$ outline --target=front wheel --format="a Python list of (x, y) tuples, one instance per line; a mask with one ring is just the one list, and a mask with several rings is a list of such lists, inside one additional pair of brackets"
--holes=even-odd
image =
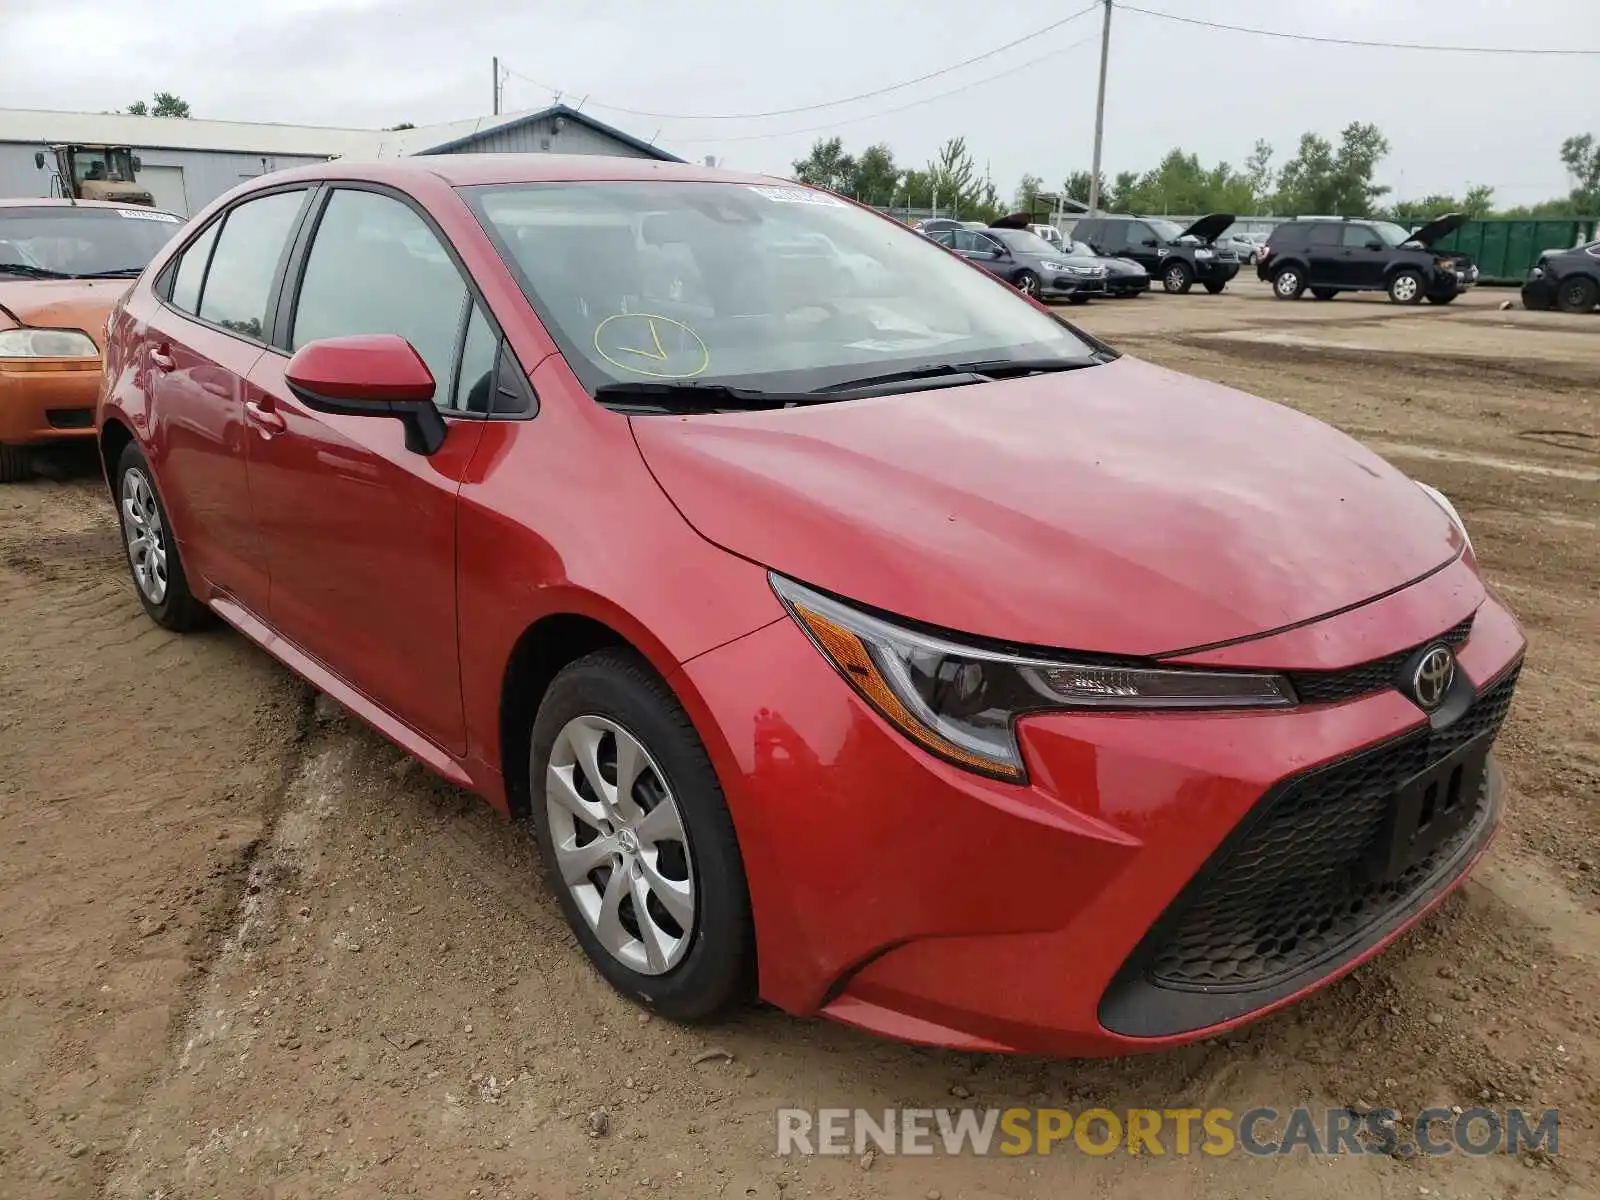
[(1391, 302), (1402, 305), (1415, 305), (1422, 300), (1425, 288), (1421, 274), (1414, 270), (1407, 269), (1397, 272), (1391, 279), (1386, 290)]
[(1427, 296), (1428, 302), (1437, 305), (1447, 305), (1451, 303), (1458, 297), (1459, 293), (1452, 292), (1450, 293), (1432, 293)]
[(1080, 306), (1088, 303), (1090, 297), (1086, 295), (1072, 295), (1067, 298), (1067, 302), (1071, 305)]
[(1016, 278), (1015, 285), (1020, 292), (1027, 296), (1037, 298), (1040, 293), (1040, 278), (1031, 271), (1024, 270)]
[(116, 469), (115, 488), (127, 559), (139, 598), (149, 617), (162, 627), (175, 632), (188, 632), (209, 623), (209, 610), (191, 592), (171, 526), (148, 463), (136, 444), (130, 442), (123, 450)]
[(1193, 282), (1193, 272), (1188, 264), (1180, 259), (1167, 264), (1163, 272), (1163, 289), (1170, 294), (1185, 294), (1191, 289)]
[(0, 484), (25, 481), (31, 473), (31, 464), (27, 449), (21, 447), (0, 444)]
[(1205, 281), (1203, 285), (1207, 293), (1214, 295), (1222, 293), (1226, 286), (1226, 281)]
[(1273, 289), (1275, 297), (1282, 300), (1297, 300), (1306, 288), (1305, 281), (1295, 267), (1284, 267), (1276, 273), (1273, 279)]
[(542, 701), (533, 727), (529, 770), (535, 832), (546, 873), (568, 922), (592, 963), (619, 992), (672, 1019), (699, 1022), (723, 1016), (754, 993), (755, 964), (753, 923), (740, 850), (723, 794), (702, 742), (673, 693), (642, 659), (629, 650), (607, 649), (585, 656), (559, 672)]
[(1600, 289), (1593, 280), (1582, 277), (1578, 277), (1561, 282), (1557, 295), (1557, 306), (1561, 311), (1569, 313), (1586, 313), (1592, 311), (1600, 301)]
[(1311, 292), (1314, 298), (1320, 301), (1329, 301), (1336, 297), (1339, 293), (1338, 289), (1322, 287), (1311, 288)]

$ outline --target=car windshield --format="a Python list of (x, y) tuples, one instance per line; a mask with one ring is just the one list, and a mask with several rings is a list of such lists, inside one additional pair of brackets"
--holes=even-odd
[(788, 392), (832, 387), (868, 376), (941, 364), (1022, 360), (1093, 362), (1096, 348), (1006, 286), (896, 223), (821, 192), (796, 186), (642, 181), (494, 185), (463, 191), (573, 368), (591, 391), (605, 384), (678, 382)]
[(1396, 247), (1411, 239), (1411, 232), (1400, 226), (1389, 222), (1372, 222), (1371, 226), (1387, 246)]
[(1069, 244), (1067, 252), (1072, 256), (1098, 257), (1097, 252), (1087, 244), (1081, 241), (1074, 240)]
[(1063, 250), (1031, 231), (1002, 229), (989, 231), (1014, 251), (1034, 255), (1059, 256)]
[(76, 277), (126, 273), (137, 274), (178, 231), (182, 222), (175, 216), (149, 209), (102, 208), (85, 206), (0, 208), (0, 275), (23, 274), (47, 277)]
[(1187, 227), (1165, 219), (1149, 219), (1146, 223), (1150, 226), (1158, 237), (1169, 242), (1177, 241)]

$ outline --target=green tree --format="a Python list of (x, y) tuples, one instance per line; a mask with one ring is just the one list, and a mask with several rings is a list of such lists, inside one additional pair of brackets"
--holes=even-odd
[(928, 164), (927, 170), (939, 208), (943, 211), (969, 212), (980, 206), (981, 186), (976, 177), (976, 166), (963, 137), (954, 137), (941, 146), (934, 160)]
[(1413, 200), (1396, 202), (1380, 214), (1388, 219), (1405, 226), (1416, 226), (1448, 212), (1465, 211), (1462, 203), (1450, 194), (1435, 193)]
[(864, 203), (879, 205), (893, 204), (904, 172), (896, 165), (892, 151), (886, 144), (880, 143), (869, 147), (857, 158), (849, 187), (851, 194)]
[(1390, 189), (1371, 182), (1377, 163), (1387, 154), (1390, 145), (1375, 125), (1353, 122), (1342, 131), (1338, 151), (1325, 139), (1311, 131), (1302, 136), (1297, 154), (1280, 170), (1274, 208), (1284, 215), (1313, 213), (1364, 216), (1372, 214), (1375, 201)]
[(1571, 205), (1587, 214), (1600, 213), (1600, 147), (1594, 134), (1587, 133), (1567, 138), (1562, 144), (1560, 154), (1562, 163), (1575, 179), (1576, 185), (1570, 196)]
[[(1089, 170), (1078, 170), (1070, 173), (1062, 185), (1066, 196), (1086, 205), (1090, 198), (1092, 176)], [(1103, 172), (1100, 178), (1100, 208), (1105, 211), (1111, 207), (1107, 194), (1108, 186)], [(1133, 173), (1128, 173), (1130, 178), (1134, 178)]]
[(1043, 188), (1043, 178), (1026, 172), (1019, 183), (1014, 196), (1015, 206), (1018, 211), (1033, 213), (1037, 205), (1039, 195)]
[(1459, 211), (1463, 212), (1469, 219), (1480, 219), (1492, 215), (1494, 210), (1494, 187), (1487, 185), (1478, 185), (1469, 188), (1464, 197)]
[(817, 139), (806, 158), (793, 163), (796, 179), (805, 184), (848, 193), (854, 181), (856, 166), (854, 158), (844, 152), (842, 139), (836, 136), (830, 139)]
[(188, 118), (192, 116), (189, 104), (173, 92), (159, 91), (154, 94), (152, 105), (140, 99), (132, 103), (124, 110), (128, 115), (179, 118)]
[(1263, 139), (1257, 139), (1252, 152), (1245, 162), (1244, 177), (1249, 189), (1251, 213), (1259, 213), (1266, 207), (1271, 196), (1275, 174), (1270, 164), (1274, 153), (1273, 147)]

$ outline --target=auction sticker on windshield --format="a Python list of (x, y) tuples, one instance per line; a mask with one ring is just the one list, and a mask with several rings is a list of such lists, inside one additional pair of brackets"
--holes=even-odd
[(710, 364), (710, 349), (694, 330), (680, 321), (656, 314), (620, 313), (607, 318), (596, 327), (594, 338), (596, 350), (607, 362), (630, 373), (664, 379), (687, 379), (703, 373)]
[(180, 219), (176, 216), (168, 213), (151, 210), (143, 211), (139, 210), (117, 209), (117, 214), (122, 218), (169, 223), (179, 223)]
[(765, 186), (752, 185), (749, 190), (770, 200), (777, 202), (836, 207), (847, 207), (844, 201), (825, 192), (799, 187)]

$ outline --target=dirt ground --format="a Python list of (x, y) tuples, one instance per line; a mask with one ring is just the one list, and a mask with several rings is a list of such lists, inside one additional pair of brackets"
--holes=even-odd
[[(1600, 987), (1600, 320), (1496, 309), (1509, 294), (1483, 290), (1448, 309), (1403, 309), (1359, 299), (1280, 304), (1252, 279), (1220, 297), (1159, 295), (1071, 310), (1071, 317), (1134, 354), (1285, 402), (1344, 428), (1455, 498), (1490, 579), (1526, 623), (1532, 651), (1500, 750), (1512, 787), (1504, 833), (1470, 884), (1392, 951), (1314, 999), (1225, 1040), (1123, 1062), (1060, 1062), (950, 1054), (900, 1046), (760, 1008), (719, 1030), (689, 1030), (645, 1018), (588, 969), (535, 871), (531, 839), (340, 716), (265, 655), (225, 630), (178, 639), (146, 621), (126, 579), (110, 505), (87, 457), (61, 457), (46, 480), (0, 489), (0, 1197), (568, 1197), (1028, 1197), (1517, 1198), (1600, 1195)], [(1561, 1107), (1560, 1155), (1416, 1158), (1089, 1157), (1075, 1151), (1025, 1159), (776, 1158), (776, 1107), (969, 1104), (1112, 1108), (1321, 1104)], [(609, 1131), (590, 1137), (590, 1113), (603, 1107)]]

